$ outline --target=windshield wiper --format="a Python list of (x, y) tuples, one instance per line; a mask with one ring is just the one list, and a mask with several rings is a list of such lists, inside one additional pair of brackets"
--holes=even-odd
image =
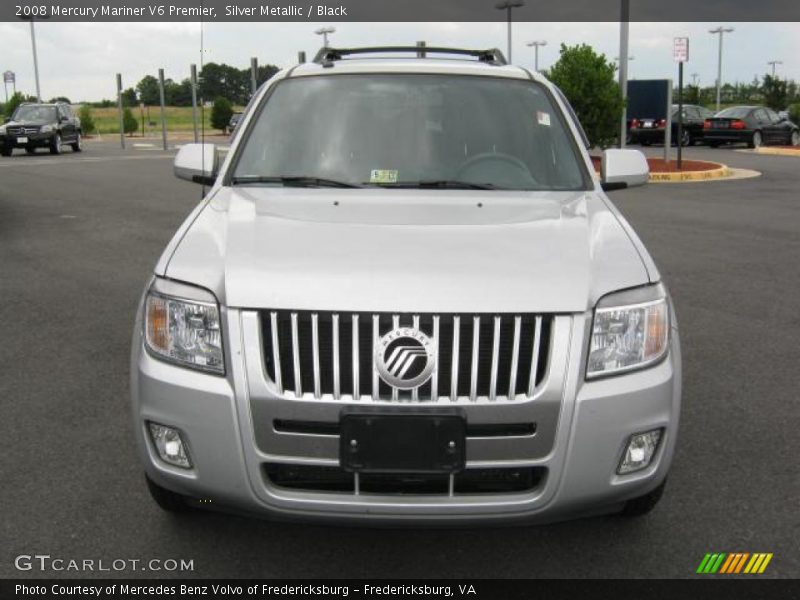
[(423, 180), (419, 181), (396, 182), (376, 184), (382, 187), (420, 188), (424, 189), (428, 188), (435, 189), (464, 189), (487, 190), (493, 190), (502, 189), (492, 184), (486, 183), (477, 183), (455, 180)]
[(279, 183), (285, 186), (302, 187), (328, 187), (351, 188), (357, 188), (362, 187), (356, 184), (330, 179), (308, 176), (239, 176), (232, 179), (232, 185), (243, 184), (274, 183)]

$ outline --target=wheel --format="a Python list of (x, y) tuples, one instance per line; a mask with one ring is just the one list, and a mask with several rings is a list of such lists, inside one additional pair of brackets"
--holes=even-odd
[(71, 145), (73, 151), (76, 152), (81, 152), (82, 150), (82, 137), (80, 132), (78, 132), (77, 135), (76, 140)]
[(683, 129), (681, 139), (681, 147), (687, 147), (694, 144), (692, 138), (690, 131), (684, 130)]
[(762, 135), (760, 131), (755, 131), (752, 136), (751, 140), (748, 143), (748, 147), (757, 149), (761, 146), (763, 142)]
[(28, 155), (32, 155), (36, 154), (36, 148), (32, 147), (26, 147), (25, 150)]
[(50, 154), (61, 154), (62, 150), (62, 141), (61, 136), (58, 132), (53, 139), (50, 148)]
[(646, 515), (653, 510), (660, 500), (664, 491), (666, 483), (666, 478), (659, 486), (650, 492), (644, 495), (627, 501), (624, 506), (620, 514), (624, 517), (637, 517)]
[(0, 155), (4, 156), (5, 157), (10, 157), (12, 154), (13, 150), (10, 148), (3, 148), (1, 149), (0, 150)]
[(800, 130), (794, 130), (791, 135), (790, 140), (790, 144), (795, 147), (800, 146)]
[(145, 476), (149, 492), (152, 498), (162, 510), (173, 513), (182, 513), (190, 511), (192, 509), (187, 505), (185, 497), (181, 495), (166, 489), (153, 482), (146, 474)]

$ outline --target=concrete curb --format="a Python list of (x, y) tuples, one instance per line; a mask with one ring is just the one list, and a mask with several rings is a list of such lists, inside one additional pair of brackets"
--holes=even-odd
[(726, 165), (720, 164), (718, 168), (709, 170), (699, 171), (691, 171), (660, 173), (650, 173), (649, 178), (649, 182), (654, 183), (666, 183), (707, 181), (728, 178), (731, 174), (731, 169)]
[(794, 148), (788, 148), (766, 147), (762, 146), (756, 149), (756, 153), (761, 154), (769, 155), (790, 156), (800, 158), (800, 147)]

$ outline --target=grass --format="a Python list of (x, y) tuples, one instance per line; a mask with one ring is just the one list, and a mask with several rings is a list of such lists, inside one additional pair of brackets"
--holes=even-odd
[[(91, 108), (91, 114), (96, 126), (96, 133), (106, 134), (119, 133), (119, 114), (116, 106), (107, 108)], [(192, 107), (173, 107), (167, 106), (165, 110), (165, 116), (168, 132), (185, 132), (192, 131)], [(160, 135), (161, 130), (160, 109), (157, 105), (153, 107), (145, 107), (144, 111), (145, 135)], [(198, 106), (198, 127), (200, 127), (200, 114), (204, 113), (204, 121), (206, 133), (212, 134), (221, 132), (212, 128), (210, 123), (211, 113), (211, 107), (201, 110)], [(131, 111), (139, 124), (137, 134), (141, 135), (142, 127), (141, 118), (142, 112), (139, 107), (132, 107)], [(234, 110), (241, 111), (237, 106)]]

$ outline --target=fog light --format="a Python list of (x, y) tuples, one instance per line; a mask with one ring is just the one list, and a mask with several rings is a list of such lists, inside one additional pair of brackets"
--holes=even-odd
[(191, 468), (192, 464), (188, 457), (184, 443), (179, 432), (172, 428), (162, 425), (154, 423), (149, 423), (150, 434), (154, 445), (161, 459), (166, 463), (183, 468)]
[(631, 436), (623, 458), (617, 471), (618, 474), (625, 474), (646, 468), (650, 464), (658, 446), (661, 436), (662, 430), (659, 429)]

